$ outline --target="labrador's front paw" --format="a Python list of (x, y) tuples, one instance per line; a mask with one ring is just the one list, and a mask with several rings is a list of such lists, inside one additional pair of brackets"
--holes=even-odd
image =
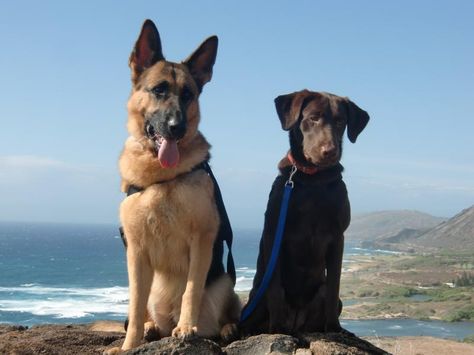
[(340, 324), (338, 320), (331, 322), (327, 322), (325, 326), (325, 332), (329, 333), (330, 332), (334, 332), (338, 333), (342, 331), (343, 329)]

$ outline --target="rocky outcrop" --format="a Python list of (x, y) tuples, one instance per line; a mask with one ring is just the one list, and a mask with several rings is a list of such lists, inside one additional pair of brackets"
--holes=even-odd
[(37, 354), (57, 355), (64, 354), (80, 354), (87, 355), (100, 353), (107, 348), (110, 344), (123, 338), (124, 334), (116, 332), (99, 332), (91, 330), (85, 325), (40, 325), (29, 328), (18, 326), (4, 326), (0, 325), (0, 354), (30, 355)]
[(236, 341), (227, 346), (224, 350), (227, 355), (243, 355), (266, 354), (293, 354), (299, 347), (299, 340), (291, 336), (279, 334), (263, 334)]
[[(236, 341), (226, 346), (207, 339), (195, 338), (184, 340), (170, 337), (142, 345), (125, 353), (129, 355), (149, 355), (153, 354), (172, 355), (190, 354), (195, 355), (208, 355), (219, 354), (236, 355), (289, 354), (306, 355), (317, 354), (352, 354), (356, 355), (369, 354), (388, 354), (383, 350), (378, 348), (366, 341), (353, 336), (332, 333), (324, 334), (315, 333), (303, 335), (298, 338), (286, 335), (276, 334), (272, 335), (264, 334)], [(115, 346), (120, 346), (123, 341), (124, 333), (117, 331), (109, 332), (97, 330), (101, 328), (94, 325), (42, 325), (29, 328), (18, 326), (0, 325), (0, 354), (13, 354), (18, 355), (41, 354), (55, 355), (64, 354), (101, 354), (105, 349)]]

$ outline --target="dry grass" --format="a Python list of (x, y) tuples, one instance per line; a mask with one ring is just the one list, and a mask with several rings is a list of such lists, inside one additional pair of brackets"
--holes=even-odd
[(465, 355), (474, 354), (474, 345), (455, 341), (430, 337), (364, 337), (364, 339), (392, 354), (397, 355), (448, 355)]

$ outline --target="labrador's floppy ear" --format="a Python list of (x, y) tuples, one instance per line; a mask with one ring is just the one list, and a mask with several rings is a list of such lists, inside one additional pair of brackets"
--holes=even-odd
[(289, 94), (279, 96), (274, 100), (278, 116), (280, 120), (281, 124), (283, 130), (290, 130), (297, 121), (301, 114), (303, 106), (304, 101), (310, 94), (309, 90), (301, 90), (303, 91), (296, 92)]
[(356, 142), (358, 136), (366, 126), (369, 120), (369, 116), (368, 113), (360, 108), (354, 103), (348, 99), (346, 99), (347, 109), (348, 114), (347, 119), (347, 129), (348, 127), (347, 134), (349, 139), (352, 143)]
[(132, 73), (132, 81), (136, 82), (141, 74), (148, 68), (157, 62), (164, 59), (159, 33), (153, 21), (147, 19), (143, 25), (139, 36), (136, 42), (133, 50), (130, 56), (129, 63)]
[(211, 80), (212, 76), (213, 68), (217, 56), (218, 40), (218, 36), (211, 36), (204, 41), (183, 63), (183, 64), (187, 66), (197, 85), (200, 92), (201, 92), (204, 85)]

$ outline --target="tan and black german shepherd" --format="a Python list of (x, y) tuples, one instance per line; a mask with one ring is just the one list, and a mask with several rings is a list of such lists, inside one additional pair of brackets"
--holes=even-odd
[(107, 353), (114, 353), (133, 348), (140, 344), (145, 331), (151, 328), (161, 336), (188, 337), (195, 334), (206, 337), (228, 336), (235, 331), (240, 312), (240, 301), (234, 292), (231, 277), (221, 268), (217, 272), (211, 268), (214, 244), (220, 223), (219, 212), (216, 206), (214, 185), (207, 171), (195, 167), (209, 159), (210, 146), (198, 129), (200, 118), (198, 99), (203, 87), (211, 78), (217, 51), (218, 40), (215, 35), (207, 39), (182, 64), (164, 60), (159, 34), (153, 22), (146, 19), (129, 61), (132, 75), (132, 91), (128, 103), (128, 129), (129, 135), (119, 161), (123, 192), (135, 189), (139, 191), (125, 198), (120, 207), (120, 218), (127, 241), (127, 261), (129, 281), (129, 321), (126, 337), (121, 349), (110, 349)]

